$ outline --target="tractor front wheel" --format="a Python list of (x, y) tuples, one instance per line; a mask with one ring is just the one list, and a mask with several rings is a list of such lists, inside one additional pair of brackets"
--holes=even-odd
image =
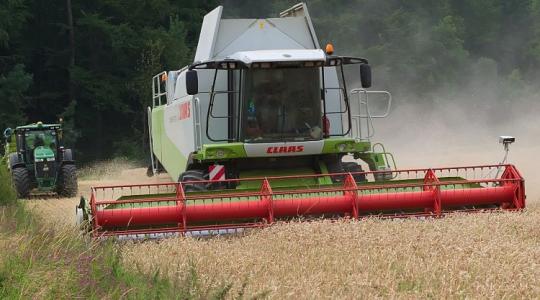
[(24, 198), (28, 197), (32, 188), (32, 179), (28, 170), (23, 167), (19, 167), (21, 168), (16, 168), (11, 170), (13, 183), (14, 183), (17, 194), (19, 198)]
[[(355, 162), (342, 162), (342, 165), (345, 172), (355, 173), (360, 172), (364, 172), (364, 171), (360, 165)], [(353, 178), (354, 178), (356, 182), (365, 182), (367, 181), (366, 176), (365, 174), (353, 174)]]
[(191, 182), (184, 184), (184, 190), (187, 192), (200, 192), (208, 190), (209, 184), (204, 182), (196, 183), (198, 181), (204, 181), (209, 179), (208, 174), (201, 170), (188, 170), (180, 175), (179, 181), (184, 182)]
[(78, 189), (76, 169), (75, 165), (67, 164), (61, 167), (59, 171), (57, 183), (57, 192), (59, 196), (66, 197), (72, 197), (76, 196)]

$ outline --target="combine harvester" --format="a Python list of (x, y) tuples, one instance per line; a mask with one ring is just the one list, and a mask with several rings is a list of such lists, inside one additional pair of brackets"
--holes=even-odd
[[(373, 119), (388, 116), (392, 98), (389, 92), (365, 90), (371, 86), (371, 70), (367, 59), (333, 55), (333, 47), (329, 44), (325, 51), (321, 50), (305, 4), (298, 4), (280, 14), (279, 18), (257, 19), (222, 19), (222, 6), (205, 15), (194, 63), (180, 70), (160, 73), (153, 78), (153, 107), (148, 109), (152, 160), (149, 175), (165, 170), (176, 182), (170, 183), (93, 187), (89, 201), (83, 199), (77, 208), (78, 220), (89, 220), (94, 236), (129, 235), (219, 233), (268, 225), (276, 221), (298, 218), (345, 217), (357, 219), (369, 215), (398, 217), (405, 216), (440, 216), (448, 211), (498, 209), (517, 210), (525, 207), (524, 180), (514, 166), (505, 164), (444, 168), (396, 170), (393, 156), (379, 143), (372, 145)], [(380, 115), (372, 114), (374, 99), (385, 106)], [(368, 167), (370, 171), (364, 171), (358, 162)]]

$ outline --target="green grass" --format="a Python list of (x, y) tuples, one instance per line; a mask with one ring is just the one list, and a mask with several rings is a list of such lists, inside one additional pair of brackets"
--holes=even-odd
[(12, 187), (11, 182), (10, 176), (6, 166), (2, 163), (0, 163), (0, 206), (11, 205), (15, 203), (16, 201), (16, 193)]
[(106, 299), (204, 299), (243, 298), (243, 288), (236, 295), (231, 295), (232, 284), (225, 283), (209, 288), (202, 285), (194, 267), (187, 269), (181, 279), (173, 281), (162, 276), (159, 270), (148, 273), (142, 272), (135, 266), (124, 266), (121, 262), (122, 244), (111, 241), (97, 241), (83, 235), (75, 227), (54, 228), (36, 216), (26, 208), (23, 202), (18, 202), (11, 186), (7, 172), (2, 168), (0, 175), (0, 254), (0, 299), (36, 298), (41, 299), (70, 299), (75, 298)]

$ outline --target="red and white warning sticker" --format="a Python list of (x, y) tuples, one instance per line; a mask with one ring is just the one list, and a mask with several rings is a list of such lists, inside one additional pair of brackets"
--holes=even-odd
[(209, 177), (211, 181), (218, 181), (225, 180), (225, 166), (223, 165), (219, 165), (215, 164), (217, 165), (210, 165), (209, 168)]

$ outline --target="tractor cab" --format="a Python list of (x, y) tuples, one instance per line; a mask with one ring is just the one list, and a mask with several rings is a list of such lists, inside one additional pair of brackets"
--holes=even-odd
[[(290, 49), (288, 50), (261, 50), (236, 52), (223, 60), (207, 61), (191, 65), (185, 75), (186, 94), (193, 95), (208, 93), (210, 97), (208, 116), (206, 120), (207, 136), (210, 141), (256, 143), (272, 143), (318, 141), (333, 136), (348, 136), (351, 131), (351, 113), (344, 65), (358, 65), (362, 88), (371, 87), (371, 73), (367, 60), (360, 58), (332, 56), (319, 49)], [(217, 85), (213, 83), (209, 91), (198, 91), (198, 70), (213, 71), (214, 82), (225, 76), (230, 84), (225, 91)], [(339, 73), (337, 86), (329, 86), (325, 79), (325, 71), (329, 72), (328, 68), (335, 72), (337, 66)], [(221, 126), (220, 122), (211, 122), (217, 119), (227, 119), (228, 134), (227, 138), (217, 137), (216, 128)], [(339, 119), (334, 125), (341, 127), (331, 132), (330, 118), (336, 119), (336, 115)], [(332, 108), (337, 104), (342, 107), (338, 109)], [(336, 90), (340, 98), (336, 100)], [(178, 99), (183, 95), (177, 94)], [(222, 105), (226, 101), (229, 105)]]
[(34, 162), (46, 162), (48, 161), (53, 162), (57, 160), (58, 152), (60, 152), (59, 135), (61, 136), (61, 125), (57, 124), (45, 125), (39, 122), (38, 123), (24, 126), (17, 127), (15, 130), (17, 152), (23, 156), (25, 161), (29, 162), (30, 165)]

